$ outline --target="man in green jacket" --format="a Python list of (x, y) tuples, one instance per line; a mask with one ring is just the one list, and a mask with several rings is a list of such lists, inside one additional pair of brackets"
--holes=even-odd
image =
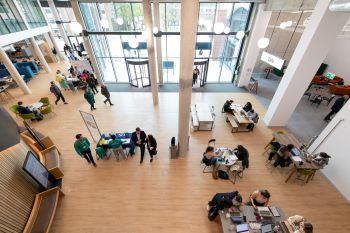
[(89, 164), (92, 163), (95, 167), (97, 166), (93, 158), (90, 148), (90, 143), (87, 138), (82, 136), (82, 134), (77, 134), (76, 136), (76, 140), (74, 144), (74, 147), (78, 155), (81, 157), (83, 156), (88, 162)]
[(91, 108), (91, 110), (95, 110), (96, 108), (94, 106), (95, 101), (93, 92), (91, 91), (90, 87), (86, 87), (84, 94), (84, 97), (89, 104), (90, 104)]

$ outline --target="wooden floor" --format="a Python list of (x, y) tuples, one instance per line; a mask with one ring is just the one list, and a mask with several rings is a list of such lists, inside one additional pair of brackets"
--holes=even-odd
[[(266, 157), (262, 156), (264, 146), (271, 138), (271, 131), (260, 121), (253, 133), (240, 133), (232, 134), (220, 111), (225, 100), (231, 98), (240, 104), (250, 100), (262, 119), (265, 110), (252, 95), (235, 93), (197, 93), (192, 95), (192, 103), (203, 102), (214, 105), (217, 118), (212, 132), (191, 132), (189, 154), (176, 160), (170, 160), (168, 148), (171, 136), (177, 136), (178, 106), (178, 93), (159, 93), (159, 106), (153, 107), (151, 93), (111, 93), (114, 108), (103, 104), (103, 96), (96, 94), (96, 109), (93, 113), (102, 132), (119, 132), (130, 131), (139, 126), (148, 133), (155, 135), (159, 146), (157, 159), (151, 164), (147, 152), (144, 164), (139, 165), (139, 150), (131, 160), (117, 162), (113, 159), (97, 162), (98, 168), (91, 167), (73, 151), (74, 135), (80, 132), (91, 138), (77, 110), (91, 112), (81, 93), (64, 92), (68, 105), (60, 104), (54, 108), (55, 114), (39, 122), (32, 122), (32, 126), (52, 138), (62, 152), (61, 161), (65, 176), (63, 185), (66, 196), (61, 200), (51, 232), (60, 233), (80, 232), (89, 233), (125, 232), (129, 233), (144, 232), (220, 232), (220, 221), (210, 222), (207, 218), (206, 203), (217, 192), (227, 192), (238, 189), (246, 198), (253, 191), (260, 188), (267, 188), (272, 194), (271, 204), (281, 206), (287, 215), (301, 214), (314, 224), (315, 232), (350, 232), (350, 207), (327, 180), (318, 172), (313, 181), (306, 185), (301, 181), (292, 179), (289, 183), (285, 184), (286, 170), (280, 169), (272, 169), (265, 167)], [(234, 147), (240, 143), (250, 151), (250, 168), (244, 172), (244, 178), (234, 185), (229, 181), (212, 179), (211, 174), (203, 174), (200, 161), (207, 142), (210, 138), (217, 138), (217, 146)], [(37, 101), (40, 97), (49, 96), (52, 103), (55, 99), (49, 92), (49, 82), (54, 76), (43, 72), (28, 84), (34, 93), (29, 96), (23, 96), (19, 90), (11, 91), (15, 98), (8, 106), (21, 99), (27, 104)], [(52, 65), (54, 71), (57, 65)]]

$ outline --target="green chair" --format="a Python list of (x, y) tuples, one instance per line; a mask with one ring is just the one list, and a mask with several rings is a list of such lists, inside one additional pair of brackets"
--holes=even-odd
[(52, 112), (52, 107), (50, 104), (45, 107), (41, 109), (43, 110), (40, 110), (40, 112), (42, 115), (46, 115), (52, 113), (53, 111)]
[(43, 107), (48, 106), (50, 105), (49, 98), (47, 97), (43, 97), (38, 101), (42, 103), (43, 103)]
[(18, 110), (17, 112), (18, 105), (16, 104), (17, 105), (13, 105), (9, 108), (11, 112), (12, 112), (16, 114), (16, 118), (19, 114)]
[(31, 113), (27, 114), (19, 114), (20, 117), (24, 120), (28, 120), (35, 119), (35, 114), (34, 113)]
[(103, 159), (103, 158), (105, 155), (104, 149), (101, 147), (97, 147), (95, 150), (96, 154), (98, 158), (99, 159)]
[[(307, 184), (311, 178), (312, 180), (316, 172), (316, 170), (312, 169), (298, 169), (297, 172), (297, 176), (296, 178), (300, 180), (305, 181)], [(301, 178), (302, 176), (303, 178), (303, 179)]]

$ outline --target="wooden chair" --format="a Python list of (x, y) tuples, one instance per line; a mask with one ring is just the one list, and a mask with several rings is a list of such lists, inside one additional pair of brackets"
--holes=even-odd
[(210, 146), (215, 147), (216, 139), (210, 139), (208, 142), (208, 146)]
[(211, 170), (206, 170), (207, 167), (213, 167), (213, 164), (210, 163), (212, 162), (205, 157), (205, 153), (203, 153), (203, 158), (202, 156), (201, 164), (204, 164), (205, 165), (203, 169), (203, 173), (211, 173), (212, 171), (213, 170), (209, 171)]
[(230, 172), (232, 173), (233, 177), (233, 182), (231, 179), (231, 181), (234, 185), (235, 183), (237, 176), (240, 178), (243, 178), (243, 174), (244, 168), (242, 164), (242, 161), (238, 161), (230, 167)]

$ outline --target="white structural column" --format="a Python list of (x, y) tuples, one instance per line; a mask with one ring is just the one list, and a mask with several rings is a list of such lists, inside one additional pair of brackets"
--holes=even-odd
[(34, 37), (31, 37), (30, 40), (30, 42), (34, 50), (34, 52), (43, 66), (44, 66), (44, 69), (49, 73), (53, 72), (51, 70), (51, 69), (45, 59), (36, 41)]
[(69, 59), (65, 57), (60, 51), (57, 43), (52, 32), (53, 31), (51, 31), (47, 33), (51, 41), (53, 46), (55, 49), (57, 54), (62, 61), (64, 60), (68, 60)]
[(48, 0), (48, 4), (52, 13), (54, 20), (55, 20), (60, 33), (65, 43), (65, 44), (70, 45), (69, 40), (66, 33), (64, 28), (61, 22), (61, 20), (55, 5), (53, 0)]
[[(157, 64), (158, 78), (159, 84), (163, 84), (163, 69), (162, 62), (163, 64), (162, 57), (161, 38), (162, 37), (157, 37), (155, 38), (156, 42), (157, 60)], [(159, 31), (160, 29), (160, 25), (159, 6), (159, 0), (154, 0), (153, 6), (154, 14), (154, 26), (158, 28)]]
[(181, 5), (181, 18), (180, 41), (180, 65), (179, 102), (178, 133), (179, 155), (183, 156), (187, 154), (188, 144), (190, 117), (191, 97), (192, 93), (192, 79), (193, 69), (195, 54), (195, 49), (197, 26), (198, 17), (199, 9), (199, 0), (193, 0), (189, 1), (187, 0), (182, 0)]
[[(92, 46), (87, 35), (82, 35), (83, 39), (83, 44), (85, 49), (92, 64), (92, 66), (95, 75), (100, 84), (104, 84), (103, 80), (100, 74), (98, 66), (95, 55), (94, 54)], [(86, 28), (81, 14), (77, 0), (71, 0), (71, 5), (74, 12), (74, 14), (77, 20), (77, 22), (81, 24), (83, 29), (83, 32), (86, 31)]]
[(330, 163), (321, 171), (328, 179), (339, 191), (346, 199), (350, 204), (350, 189), (349, 168), (350, 158), (348, 153), (350, 132), (349, 130), (350, 126), (350, 101), (347, 102), (340, 111), (336, 114), (332, 120), (321, 133), (308, 150), (312, 154), (323, 152), (325, 152), (331, 156)]
[(329, 50), (347, 21), (350, 15), (350, 13), (331, 12), (328, 8), (331, 0), (323, 0), (317, 2), (316, 6), (312, 14), (310, 22), (305, 29), (291, 59), (287, 69), (271, 102), (264, 118), (264, 121), (267, 126), (285, 126), (315, 74), (320, 65), (324, 60)]
[(14, 79), (18, 86), (20, 87), (24, 94), (29, 94), (33, 93), (31, 91), (25, 82), (22, 78), (17, 70), (7, 55), (3, 48), (0, 47), (0, 61), (3, 63), (13, 79)]
[(151, 8), (151, 0), (144, 0), (142, 1), (143, 5), (144, 21), (146, 33), (147, 48), (148, 54), (149, 67), (150, 75), (151, 87), (152, 91), (153, 103), (154, 105), (158, 105), (158, 86), (157, 81), (156, 64), (154, 44), (153, 33), (152, 11)]
[(257, 12), (254, 21), (253, 25), (252, 30), (249, 36), (249, 41), (247, 45), (247, 48), (240, 73), (238, 77), (238, 86), (241, 87), (247, 86), (251, 78), (252, 74), (254, 68), (259, 55), (260, 49), (257, 44), (259, 39), (264, 37), (272, 12), (270, 11), (265, 11), (265, 4), (259, 4), (257, 7)]

